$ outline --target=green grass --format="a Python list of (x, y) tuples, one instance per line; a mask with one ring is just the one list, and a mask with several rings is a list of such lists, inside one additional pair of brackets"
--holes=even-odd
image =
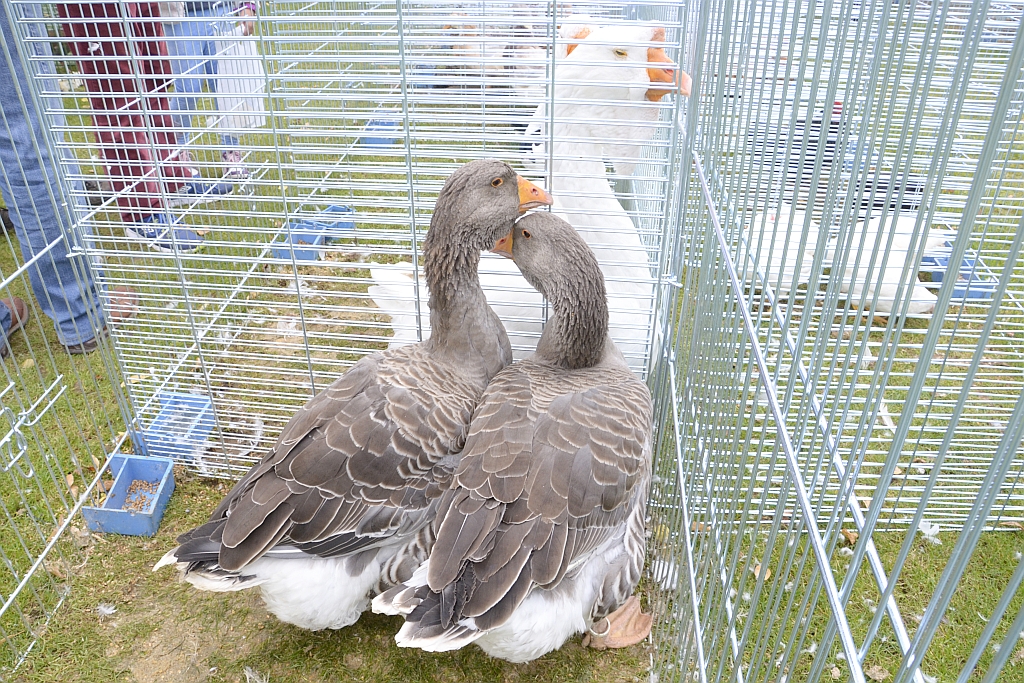
[[(29, 319), (25, 327), (11, 337), (12, 356), (4, 361), (4, 435), (23, 412), (21, 432), (25, 439), (23, 454), (14, 439), (0, 452), (0, 540), (4, 569), (0, 571), (0, 599), (6, 601), (66, 519), (84, 485), (95, 476), (97, 462), (101, 464), (119, 432), (124, 430), (119, 404), (101, 353), (70, 358), (61, 348), (53, 326), (36, 305), (25, 278), (18, 278), (2, 294), (22, 297), (30, 304)], [(28, 630), (41, 631), (59, 604), (65, 589), (64, 581), (42, 570), (35, 573), (0, 619), (0, 677), (33, 640)], [(49, 555), (46, 562), (62, 566), (77, 566), (84, 558), (69, 539), (63, 539)], [(6, 236), (7, 248), (0, 248), (0, 273), (13, 273), (23, 261), (13, 234)], [(8, 459), (18, 456), (17, 464), (11, 466)]]
[[(725, 638), (725, 625), (714, 623), (724, 591), (730, 594), (736, 617), (736, 637), (742, 641), (745, 630), (748, 638), (741, 651), (745, 677), (760, 679), (766, 674), (786, 673), (791, 681), (807, 681), (815, 653), (826, 656), (826, 681), (833, 668), (839, 669), (841, 680), (847, 680), (849, 670), (842, 657), (838, 638), (826, 649), (823, 639), (831, 611), (814, 575), (814, 558), (801, 525), (783, 521), (773, 543), (769, 545), (772, 520), (732, 521), (741, 527), (720, 527), (698, 512), (691, 533), (706, 630), (704, 644), (711, 670), (725, 659), (724, 671), (732, 672), (735, 665)], [(922, 664), (922, 671), (942, 683), (955, 681), (982, 634), (1024, 551), (1024, 531), (1015, 530), (983, 534), (955, 591)], [(913, 540), (906, 564), (896, 579), (894, 595), (911, 640), (914, 636), (955, 548), (957, 533), (939, 533), (941, 544), (933, 544), (920, 535)], [(654, 635), (660, 648), (655, 654), (657, 670), (673, 669), (673, 642), (686, 630), (689, 607), (684, 576), (675, 590), (666, 590), (656, 581), (644, 582), (648, 601), (662, 611)], [(869, 566), (860, 566), (850, 599), (845, 604), (844, 612), (858, 646), (863, 644), (880, 596)], [(667, 508), (653, 509), (650, 562), (678, 556), (677, 545), (682, 542), (678, 511)], [(903, 656), (888, 618), (883, 618), (864, 663), (865, 670), (876, 666), (895, 675)], [(1024, 585), (1018, 587), (969, 681), (980, 681), (1009, 626), (1024, 603)], [(839, 586), (852, 573), (850, 545), (844, 538), (834, 545), (826, 538), (830, 566)], [(906, 536), (902, 531), (876, 532), (872, 538), (889, 575)], [(1024, 681), (1024, 643), (1017, 643), (999, 681)], [(717, 567), (729, 567), (738, 563), (723, 586)], [(669, 611), (681, 614), (677, 621), (667, 617)], [(809, 608), (800, 608), (805, 599), (812, 599)]]

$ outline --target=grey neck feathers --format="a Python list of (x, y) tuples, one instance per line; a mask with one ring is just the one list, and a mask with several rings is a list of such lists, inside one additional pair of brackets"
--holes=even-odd
[(448, 220), (449, 213), (440, 201), (431, 222), (431, 227), (423, 243), (424, 263), (424, 275), (428, 286), (431, 328), (430, 344), (435, 348), (458, 350), (462, 345), (459, 340), (465, 338), (470, 329), (493, 317), (481, 288), (477, 271), (480, 258), (479, 229)]
[(567, 263), (561, 277), (549, 284), (544, 292), (552, 307), (553, 313), (546, 326), (537, 347), (537, 355), (548, 362), (570, 369), (580, 369), (594, 366), (601, 360), (608, 335), (609, 316), (604, 279), (596, 262), (591, 256)]

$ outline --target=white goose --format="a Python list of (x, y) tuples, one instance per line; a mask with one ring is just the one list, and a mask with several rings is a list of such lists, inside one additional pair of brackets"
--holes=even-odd
[[(554, 144), (550, 189), (555, 196), (554, 211), (573, 224), (595, 252), (607, 282), (610, 316), (610, 334), (634, 370), (642, 368), (646, 357), (653, 304), (653, 278), (646, 249), (633, 222), (616, 198), (606, 175), (605, 161), (610, 158), (621, 172), (630, 172), (645, 142), (652, 137), (661, 99), (675, 89), (689, 95), (690, 78), (681, 72), (678, 77), (663, 49), (642, 45), (665, 40), (664, 28), (640, 25), (597, 28), (582, 23), (585, 39), (566, 48), (567, 55), (556, 68)], [(526, 285), (516, 270), (496, 257), (481, 259), (481, 282), (489, 303), (504, 323), (517, 359), (532, 351), (543, 328), (544, 304), (542, 297)], [(378, 306), (391, 316), (394, 332), (392, 347), (415, 342), (418, 338), (416, 299), (410, 265), (371, 267), (374, 284), (368, 291)], [(429, 331), (420, 287), (419, 325), (425, 334)], [(543, 131), (544, 114), (536, 114), (530, 136)], [(534, 146), (533, 155), (543, 155), (542, 147)]]
[[(915, 279), (910, 271), (905, 278), (903, 272), (908, 259), (913, 255), (910, 250), (917, 217), (912, 214), (896, 214), (895, 219), (890, 212), (883, 223), (881, 216), (856, 223), (847, 239), (850, 251), (843, 269), (839, 271), (839, 248), (838, 237), (829, 242), (825, 256), (825, 265), (832, 264), (833, 278), (839, 272), (841, 292), (851, 297), (854, 306), (858, 306), (862, 296), (867, 307), (877, 295), (873, 313), (887, 315), (901, 308), (902, 303), (896, 300), (897, 289), (903, 284), (903, 298), (910, 297), (909, 315), (925, 315), (934, 312), (937, 295)], [(930, 234), (925, 244), (925, 251), (941, 247), (949, 237), (946, 233)], [(872, 254), (877, 247), (878, 251), (873, 266), (869, 268)], [(860, 254), (860, 264), (856, 263), (858, 250)], [(891, 245), (887, 244), (891, 234)]]
[[(759, 212), (752, 217), (750, 230), (746, 235), (746, 244), (740, 255), (741, 261), (737, 266), (739, 271), (755, 289), (761, 289), (766, 283), (777, 297), (784, 298), (799, 285), (809, 283), (814, 252), (819, 239), (818, 222), (811, 220), (808, 225), (806, 212), (792, 207), (788, 202), (782, 201), (778, 207)], [(748, 256), (756, 266), (756, 275)], [(806, 235), (803, 247), (800, 241)]]
[[(887, 216), (884, 225), (880, 216), (856, 223), (847, 238), (850, 252), (841, 269), (839, 261), (842, 255), (837, 237), (829, 238), (816, 221), (806, 222), (806, 211), (793, 208), (788, 202), (781, 202), (779, 207), (755, 214), (752, 220), (746, 248), (761, 274), (778, 297), (785, 297), (799, 285), (809, 283), (815, 248), (821, 239), (827, 239), (822, 267), (831, 269), (831, 277), (839, 279), (839, 291), (851, 298), (854, 307), (859, 307), (862, 295), (867, 306), (877, 297), (873, 310), (875, 314), (888, 315), (901, 306), (895, 296), (902, 281), (904, 288), (903, 297), (910, 296), (909, 315), (923, 315), (933, 312), (937, 296), (919, 281), (903, 277), (903, 268), (911, 254), (910, 247), (917, 216), (897, 213), (896, 219)], [(747, 281), (759, 288), (762, 284), (747, 260), (738, 264)], [(926, 250), (939, 249), (950, 237), (944, 233), (930, 235), (926, 243)], [(870, 256), (877, 246), (878, 251), (874, 265), (869, 269)], [(890, 232), (893, 241), (886, 252)]]

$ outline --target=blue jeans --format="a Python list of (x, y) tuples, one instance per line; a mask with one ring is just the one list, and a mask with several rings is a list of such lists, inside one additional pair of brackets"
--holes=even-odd
[[(217, 74), (217, 37), (233, 30), (235, 18), (230, 14), (234, 3), (225, 2), (211, 8), (187, 13), (179, 22), (164, 22), (164, 30), (172, 71), (175, 75), (174, 84), (175, 94), (171, 102), (171, 108), (176, 128), (193, 128), (193, 117), (197, 111), (197, 100), (202, 94), (203, 82), (207, 80), (210, 94), (216, 94), (216, 78), (208, 78)], [(222, 141), (225, 147), (230, 149), (238, 146), (238, 137), (222, 134)], [(182, 132), (177, 134), (179, 144), (185, 146), (188, 134)]]
[[(47, 134), (42, 126), (19, 55), (5, 5), (0, 1), (0, 170), (0, 192), (9, 210), (24, 258), (33, 292), (42, 311), (53, 321), (62, 345), (75, 345), (90, 340), (104, 323), (93, 281), (87, 267), (68, 258), (68, 245), (64, 236), (70, 229), (69, 206), (54, 172), (55, 164), (46, 145)], [(60, 93), (48, 42), (32, 42), (24, 46), (42, 59), (38, 62), (41, 74), (50, 74), (54, 77), (39, 82), (49, 93)], [(61, 149), (61, 162), (68, 177), (79, 177), (79, 169), (68, 150)], [(5, 338), (12, 322), (9, 309), (0, 306), (0, 339)], [(40, 5), (21, 5), (25, 16), (40, 17)], [(43, 24), (25, 24), (25, 29), (32, 35), (45, 36)], [(63, 115), (57, 114), (50, 117), (53, 127), (64, 126)], [(59, 102), (53, 107), (59, 111)]]

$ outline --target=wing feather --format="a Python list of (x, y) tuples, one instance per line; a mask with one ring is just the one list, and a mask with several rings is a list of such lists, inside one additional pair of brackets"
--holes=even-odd
[(527, 360), (504, 370), (491, 383), (475, 413), (452, 488), (439, 507), (437, 539), (429, 560), (427, 595), (402, 632), (405, 643), (416, 641), (416, 621), (428, 613), (423, 637), (438, 638), (441, 627), (454, 639), (470, 619), (480, 632), (503, 624), (535, 587), (552, 587), (568, 574), (577, 570), (596, 548), (622, 532), (620, 528), (643, 500), (649, 469), (649, 439), (653, 413), (648, 389), (627, 370), (602, 368), (566, 373)]
[(435, 590), (455, 580), (463, 559), (472, 555), (477, 547), (484, 543), (501, 516), (502, 508), (496, 504), (486, 506), (483, 500), (474, 496), (469, 491), (461, 490), (456, 493), (456, 499), (451, 505), (445, 518), (441, 524), (429, 561), (428, 572), (428, 585)]
[(277, 544), (288, 544), (308, 554), (323, 556), (353, 555), (382, 544), (412, 542), (433, 519), (433, 512), (451, 476), (454, 463), (440, 468), (441, 461), (458, 453), (451, 447), (463, 445), (468, 423), (481, 391), (479, 379), (467, 379), (449, 367), (441, 367), (421, 345), (366, 356), (298, 411), (286, 425), (273, 448), (242, 479), (216, 509), (209, 522), (184, 536), (175, 558), (190, 562), (189, 552), (208, 561), (211, 547), (220, 546), (220, 566), (229, 571), (240, 569)]
[[(297, 543), (309, 542), (323, 537), (328, 528), (332, 528), (344, 501), (340, 496), (323, 499), (315, 514), (306, 521), (297, 523), (289, 532), (289, 538)], [(313, 488), (306, 497), (316, 496), (320, 498), (321, 493)], [(292, 521), (295, 522), (297, 515), (293, 512)]]

